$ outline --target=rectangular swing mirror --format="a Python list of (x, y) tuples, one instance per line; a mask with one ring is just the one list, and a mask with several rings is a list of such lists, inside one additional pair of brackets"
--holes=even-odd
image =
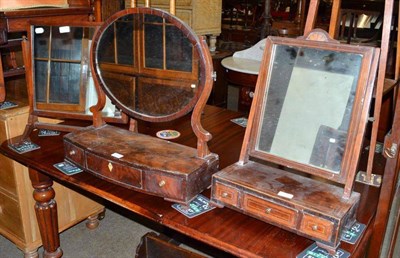
[(254, 124), (250, 145), (250, 155), (282, 165), (289, 166), (304, 172), (321, 176), (343, 183), (348, 172), (353, 173), (355, 168), (350, 165), (350, 161), (358, 160), (363, 134), (367, 121), (368, 105), (372, 91), (372, 85), (367, 85), (368, 79), (368, 71), (373, 53), (371, 48), (340, 46), (325, 44), (317, 46), (315, 42), (292, 39), (269, 38), (266, 45), (269, 55), (262, 67), (267, 67), (267, 75), (262, 77), (257, 102), (262, 107), (255, 113)]
[[(89, 59), (90, 49), (92, 38), (100, 23), (90, 22), (61, 23), (36, 21), (31, 23), (30, 29), (28, 37), (30, 40), (30, 51), (29, 55), (31, 67), (31, 76), (28, 76), (28, 84), (31, 89), (33, 110), (35, 115), (53, 118), (69, 119), (92, 120), (92, 115), (89, 108), (97, 103), (97, 94), (90, 71)], [(106, 105), (103, 110), (103, 115), (108, 122), (126, 122), (126, 116), (119, 111), (107, 97)]]
[(254, 98), (249, 117), (240, 158), (238, 162), (225, 168), (213, 175), (211, 201), (218, 206), (226, 206), (316, 241), (318, 246), (328, 250), (331, 254), (335, 253), (341, 242), (341, 232), (352, 227), (356, 220), (356, 212), (361, 194), (353, 190), (353, 186), (368, 118), (379, 54), (379, 49), (369, 47), (345, 45), (329, 38), (326, 32), (316, 29), (304, 37), (295, 39), (274, 37), (267, 38)]

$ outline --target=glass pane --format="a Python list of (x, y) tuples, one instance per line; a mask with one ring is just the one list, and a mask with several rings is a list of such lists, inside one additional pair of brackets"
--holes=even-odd
[(133, 34), (134, 28), (133, 19), (133, 15), (130, 15), (120, 19), (120, 21), (116, 22), (117, 34), (116, 32), (117, 46), (117, 56), (119, 64), (126, 64), (133, 65), (134, 51), (133, 53), (134, 45), (134, 38)]
[(80, 85), (81, 65), (76, 63), (51, 62), (51, 66), (50, 89), (50, 103), (60, 103), (79, 104), (80, 100)]
[[(164, 65), (163, 42), (163, 26), (156, 24), (145, 24), (144, 32), (145, 38), (144, 46), (145, 62), (145, 67), (150, 68), (154, 68), (163, 69)], [(150, 15), (145, 15), (148, 16)]]
[(46, 26), (34, 26), (33, 30), (34, 38), (34, 57), (37, 58), (48, 58), (49, 54), (49, 43), (50, 31), (50, 27)]
[(256, 149), (289, 160), (325, 169), (335, 173), (339, 173), (346, 143), (347, 136), (362, 59), (362, 55), (342, 52), (281, 45), (273, 47), (273, 55), (271, 61), (272, 66), (261, 117), (261, 124)]
[(39, 102), (46, 102), (46, 96), (47, 88), (46, 90), (47, 83), (48, 63), (47, 61), (37, 61), (36, 59), (34, 68), (35, 74), (34, 73), (35, 79), (35, 89), (36, 101)]
[(52, 36), (51, 57), (54, 59), (80, 60), (81, 60), (82, 44), (83, 32), (83, 28), (79, 27), (62, 26), (58, 27), (59, 26), (52, 26)]
[(97, 53), (97, 55), (99, 62), (116, 63), (115, 56), (114, 32), (114, 24), (111, 24), (103, 33), (99, 42)]
[(167, 65), (166, 69), (170, 70), (174, 70), (190, 72), (192, 71), (192, 45), (185, 35), (184, 36), (181, 30), (174, 26), (166, 26), (166, 65)]

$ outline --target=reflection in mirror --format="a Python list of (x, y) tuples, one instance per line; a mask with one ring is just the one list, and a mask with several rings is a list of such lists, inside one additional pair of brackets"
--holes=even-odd
[[(48, 25), (44, 26), (37, 25), (32, 27), (33, 49), (33, 54), (35, 107), (36, 110), (46, 110), (70, 112), (90, 115), (89, 107), (97, 103), (97, 95), (90, 72), (88, 68), (88, 59), (91, 41), (96, 28), (94, 27), (70, 26), (52, 26)], [(119, 112), (116, 112), (114, 105), (108, 100), (106, 106), (103, 111), (106, 117), (120, 116)]]
[(327, 170), (334, 173), (340, 173), (342, 160), (346, 144), (347, 136), (362, 59), (362, 55), (358, 54), (326, 50), (320, 50), (303, 47), (280, 45), (274, 45), (273, 50), (271, 75), (264, 100), (260, 124), (260, 130), (256, 145), (256, 149), (282, 158), (303, 164), (310, 165)]
[(199, 58), (194, 46), (188, 36), (172, 22), (158, 15), (138, 12), (123, 16), (110, 23), (104, 30), (98, 41), (96, 58), (97, 72), (101, 81), (101, 85), (108, 96), (125, 112), (134, 117), (147, 118), (155, 118), (171, 116), (184, 109), (188, 110), (194, 106), (195, 100), (199, 93)]

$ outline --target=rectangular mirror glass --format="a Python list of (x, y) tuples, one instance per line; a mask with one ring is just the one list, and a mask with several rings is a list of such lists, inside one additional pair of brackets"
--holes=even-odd
[(276, 45), (273, 50), (273, 64), (268, 89), (264, 98), (263, 110), (257, 150), (265, 152), (297, 162), (322, 168), (335, 173), (340, 172), (346, 141), (359, 74), (361, 67), (362, 55), (358, 54), (340, 52), (331, 50), (317, 50), (305, 47)]

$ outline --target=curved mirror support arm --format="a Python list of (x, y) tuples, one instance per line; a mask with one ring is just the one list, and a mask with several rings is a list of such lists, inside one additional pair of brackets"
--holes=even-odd
[(198, 157), (204, 157), (211, 153), (210, 152), (207, 143), (213, 136), (201, 126), (201, 114), (206, 104), (210, 94), (212, 87), (213, 83), (212, 72), (213, 72), (212, 65), (212, 59), (206, 42), (203, 36), (200, 39), (200, 46), (202, 55), (201, 57), (204, 61), (206, 65), (204, 66), (205, 72), (203, 73), (205, 77), (205, 83), (203, 91), (192, 113), (192, 117), (191, 122), (193, 130), (198, 139), (197, 141)]
[[(105, 106), (106, 102), (106, 98), (105, 94), (101, 88), (100, 89), (99, 82), (97, 76), (93, 76), (94, 84), (96, 91), (98, 95), (98, 100), (96, 104), (96, 105), (90, 107), (90, 110), (93, 114), (93, 126), (98, 127), (99, 127), (105, 124), (105, 122), (102, 116), (102, 111)], [(90, 68), (93, 75), (96, 71), (93, 62), (90, 62)], [(93, 54), (94, 49), (92, 47), (90, 55), (92, 56)]]

